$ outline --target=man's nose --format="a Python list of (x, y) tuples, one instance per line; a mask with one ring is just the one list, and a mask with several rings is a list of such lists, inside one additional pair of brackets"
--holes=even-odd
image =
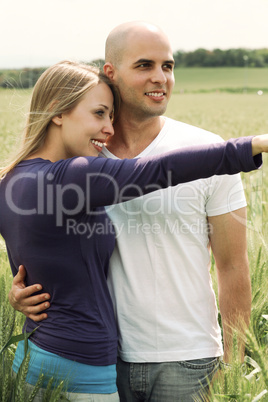
[(161, 67), (155, 69), (152, 78), (152, 82), (163, 84), (167, 82), (167, 78), (165, 74), (165, 73)]

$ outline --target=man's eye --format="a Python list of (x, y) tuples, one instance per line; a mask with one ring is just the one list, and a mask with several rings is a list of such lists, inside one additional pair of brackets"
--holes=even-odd
[(139, 67), (143, 68), (150, 67), (150, 64), (148, 63), (143, 63), (138, 66)]
[(162, 66), (165, 68), (171, 70), (173, 70), (173, 65), (171, 64), (166, 64)]

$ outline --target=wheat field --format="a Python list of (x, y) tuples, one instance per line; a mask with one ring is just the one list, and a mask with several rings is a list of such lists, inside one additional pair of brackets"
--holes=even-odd
[[(253, 298), (251, 324), (247, 337), (246, 352), (246, 372), (242, 375), (239, 364), (224, 372), (219, 380), (215, 382), (211, 391), (211, 401), (263, 401), (268, 400), (268, 336), (267, 332), (268, 326), (267, 267), (268, 251), (268, 158), (265, 154), (263, 169), (247, 174), (242, 174), (242, 178), (248, 205), (248, 220), (247, 224), (248, 240), (248, 252), (250, 264)], [(268, 133), (268, 94), (259, 95), (255, 93), (234, 94), (217, 91), (209, 93), (196, 93), (177, 91), (172, 97), (165, 115), (202, 128), (220, 135), (226, 140), (232, 137), (245, 136), (264, 133)], [(7, 90), (0, 90), (0, 161), (3, 166), (7, 157), (16, 149), (25, 121), (31, 90)], [(13, 319), (13, 313), (8, 303), (7, 294), (12, 280), (4, 244), (1, 239), (0, 246), (0, 302), (0, 349), (3, 348), (12, 335), (19, 334), (23, 318), (19, 313)], [(15, 386), (10, 375), (10, 369), (16, 346), (15, 342), (1, 351), (0, 386), (0, 401), (10, 401), (11, 388)], [(23, 382), (26, 378), (22, 376), (19, 383), (21, 391), (16, 393), (18, 400), (23, 400)], [(211, 271), (216, 293), (217, 292), (215, 268), (212, 255), (212, 267)], [(59, 400), (59, 393), (53, 392), (47, 400)], [(23, 370), (27, 372), (27, 361)]]

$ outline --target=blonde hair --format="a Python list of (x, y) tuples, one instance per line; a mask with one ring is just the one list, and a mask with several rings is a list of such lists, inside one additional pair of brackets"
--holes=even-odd
[(96, 67), (81, 63), (69, 61), (63, 61), (48, 68), (40, 77), (34, 87), (31, 100), (30, 109), (22, 139), (21, 147), (9, 164), (0, 170), (0, 180), (19, 163), (35, 152), (44, 144), (47, 128), (53, 117), (70, 111), (78, 104), (84, 94), (89, 90), (101, 82), (106, 83), (110, 88), (114, 97), (114, 119), (116, 119), (118, 113), (120, 100), (119, 95), (117, 90), (106, 75)]

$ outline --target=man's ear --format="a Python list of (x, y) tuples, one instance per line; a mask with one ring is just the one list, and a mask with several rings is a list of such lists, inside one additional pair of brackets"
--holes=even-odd
[(61, 126), (62, 124), (62, 114), (55, 116), (52, 118), (52, 122), (58, 126)]
[(103, 70), (106, 75), (111, 81), (113, 81), (115, 72), (115, 69), (112, 63), (108, 62), (103, 66)]

